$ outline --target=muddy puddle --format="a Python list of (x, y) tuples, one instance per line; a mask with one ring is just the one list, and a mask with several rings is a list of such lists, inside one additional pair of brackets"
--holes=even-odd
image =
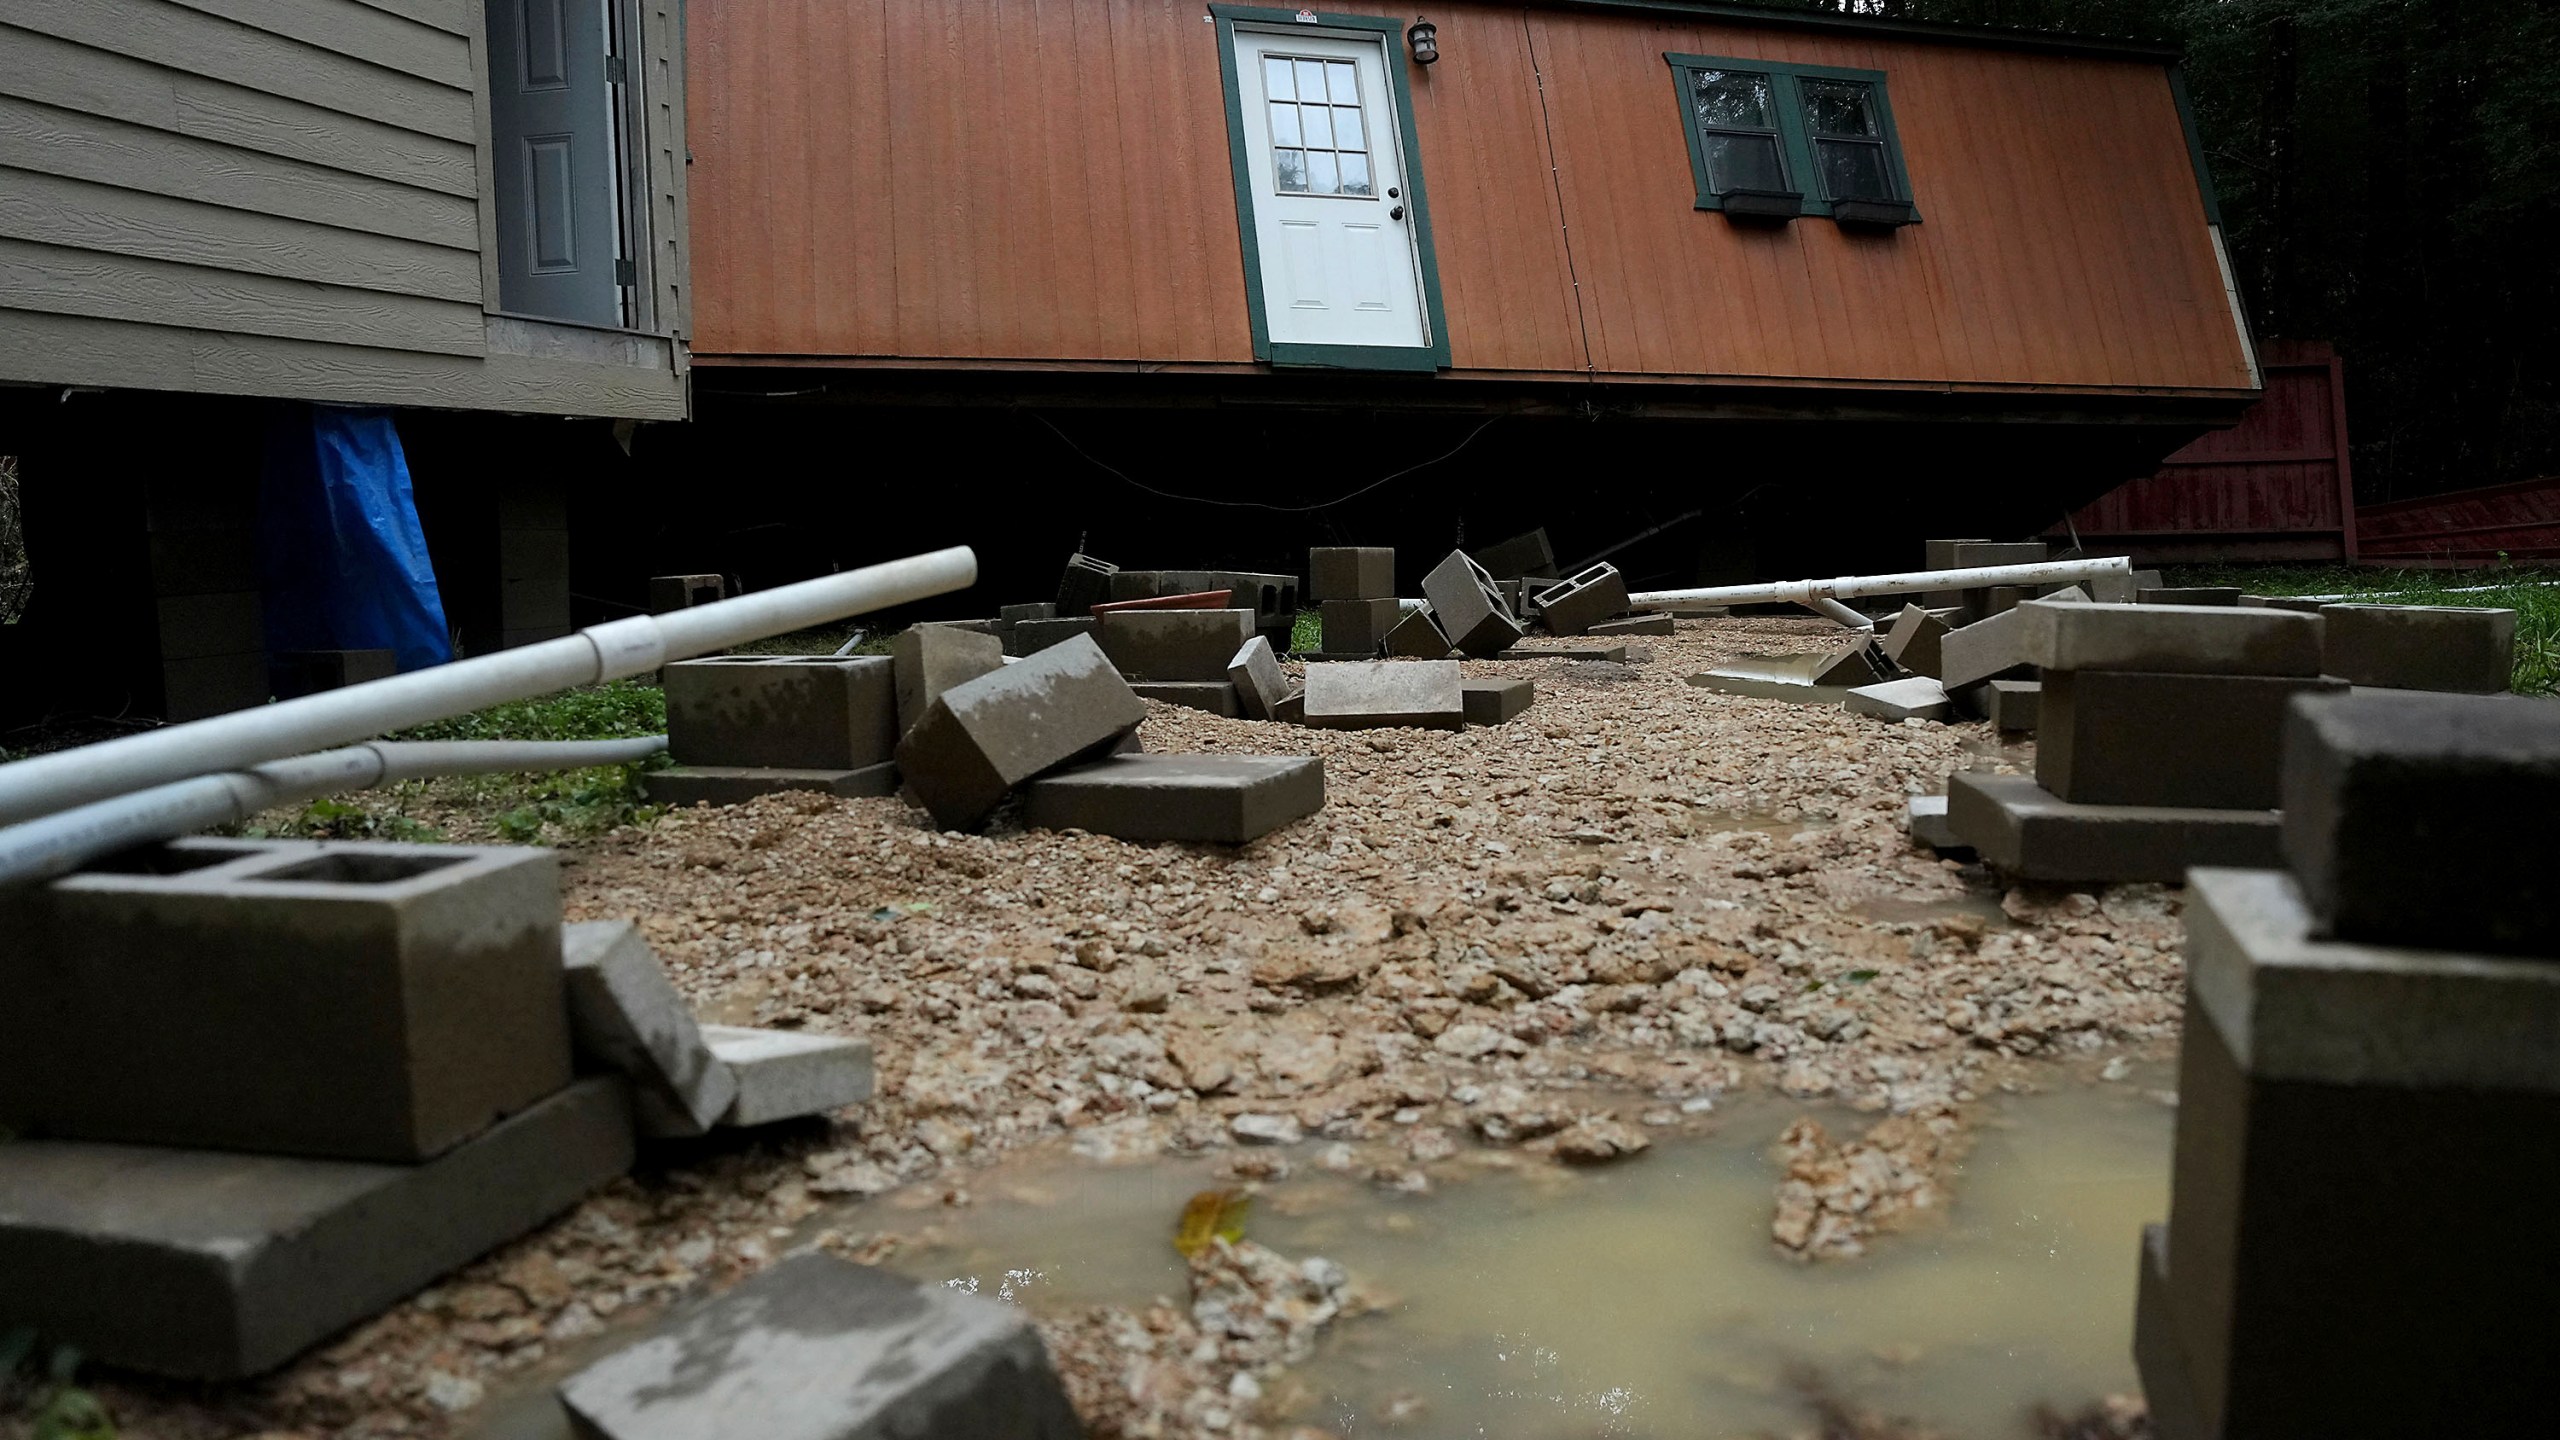
[[(1586, 1440), (1590, 1437), (1753, 1437), (1807, 1430), (1806, 1379), (1853, 1406), (1919, 1422), (1951, 1440), (2030, 1437), (2039, 1404), (2070, 1410), (2138, 1387), (2129, 1351), (2139, 1228), (2165, 1216), (2172, 1112), (2131, 1085), (2008, 1098), (1990, 1105), (1942, 1221), (1880, 1241), (1865, 1259), (1808, 1266), (1780, 1259), (1767, 1239), (1777, 1169), (1770, 1144), (1805, 1105), (1748, 1097), (1716, 1112), (1712, 1134), (1659, 1138), (1651, 1152), (1606, 1168), (1574, 1171), (1487, 1151), (1462, 1157), (1429, 1195), (1395, 1193), (1323, 1168), (1317, 1143), (1291, 1150), (1292, 1171), (1256, 1197), (1248, 1234), (1292, 1257), (1319, 1253), (1341, 1262), (1384, 1309), (1332, 1328), (1318, 1357), (1274, 1389), (1290, 1420), (1353, 1436)], [(1035, 1151), (962, 1178), (969, 1204), (911, 1209), (897, 1195), (843, 1209), (825, 1223), (909, 1235), (890, 1269), (1041, 1310), (1182, 1295), (1185, 1271), (1167, 1241), (1189, 1196), (1221, 1182), (1215, 1157), (1102, 1167), (1060, 1150)], [(476, 1435), (518, 1437), (561, 1435), (546, 1395), (522, 1394), (484, 1409)], [(1863, 1117), (1823, 1115), (1835, 1132), (1854, 1133)]]

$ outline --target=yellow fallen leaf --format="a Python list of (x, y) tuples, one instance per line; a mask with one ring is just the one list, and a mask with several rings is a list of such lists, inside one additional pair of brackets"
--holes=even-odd
[(1187, 1259), (1205, 1250), (1213, 1239), (1223, 1239), (1232, 1244), (1244, 1239), (1244, 1220), (1252, 1198), (1240, 1189), (1223, 1188), (1198, 1192), (1186, 1203), (1178, 1223), (1173, 1243), (1177, 1251)]

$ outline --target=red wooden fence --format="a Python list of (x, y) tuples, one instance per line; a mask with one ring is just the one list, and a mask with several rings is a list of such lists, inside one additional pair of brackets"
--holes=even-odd
[(2494, 563), (2502, 557), (2519, 562), (2560, 560), (2560, 476), (2373, 505), (2356, 512), (2363, 561), (2378, 564), (2454, 567)]
[(2069, 531), (2059, 526), (2049, 533), (2058, 538), (2074, 532), (2092, 553), (2129, 553), (2144, 563), (2240, 560), (2289, 561), (2355, 561), (2360, 550), (2349, 460), (2341, 364), (2329, 342), (2273, 340), (2261, 346), (2264, 395), (2235, 428), (2207, 434), (2170, 456), (2156, 474), (2119, 487), (2074, 513)]

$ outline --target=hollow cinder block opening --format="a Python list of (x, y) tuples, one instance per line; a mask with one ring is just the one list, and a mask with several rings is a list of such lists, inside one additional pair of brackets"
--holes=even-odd
[(224, 846), (201, 845), (182, 848), (163, 843), (154, 843), (119, 852), (90, 862), (82, 867), (84, 873), (139, 875), (177, 875), (229, 863), (245, 855), (259, 852), (263, 847), (252, 845)]
[(462, 864), (469, 857), (351, 852), (329, 854), (243, 878), (255, 882), (291, 882), (360, 885), (389, 885)]

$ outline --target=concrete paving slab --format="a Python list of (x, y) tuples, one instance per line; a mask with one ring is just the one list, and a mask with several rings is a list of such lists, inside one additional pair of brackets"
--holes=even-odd
[(1245, 718), (1267, 721), (1276, 718), (1277, 708), (1290, 692), (1289, 682), (1268, 639), (1258, 635), (1243, 645), (1229, 661), (1228, 678), (1236, 693), (1240, 712)]
[(1236, 718), (1241, 715), (1239, 687), (1230, 681), (1153, 682), (1149, 681), (1132, 682), (1131, 689), (1143, 699), (1198, 710), (1228, 718)]
[(2324, 671), (2361, 686), (2476, 694), (2499, 694), (2511, 688), (2518, 613), (2510, 609), (2346, 604), (2322, 605)]
[(571, 923), (563, 929), (563, 961), (573, 1041), (577, 1054), (592, 1068), (617, 1072), (629, 1082), (635, 1119), (641, 1133), (655, 1138), (700, 1136), (716, 1125), (738, 1096), (737, 1078), (712, 1052), (694, 1017), (635, 924), (626, 919)]
[(2345, 940), (2560, 958), (2560, 907), (2551, 894), (2554, 857), (2560, 855), (2560, 704), (2541, 698), (2358, 690), (2349, 696), (2298, 700), (2285, 721), (2281, 796), (2285, 811), (2284, 858), (2302, 883), (2320, 934)]
[(897, 734), (901, 736), (914, 725), (934, 698), (951, 687), (1001, 668), (1007, 648), (1004, 639), (945, 626), (913, 626), (892, 637), (890, 656), (895, 689)]
[(1462, 678), (1461, 685), (1465, 721), (1468, 725), (1483, 726), (1507, 722), (1530, 709), (1536, 700), (1534, 682), (1526, 678)]
[(1312, 547), (1309, 552), (1310, 570), (1308, 596), (1316, 602), (1377, 599), (1394, 597), (1394, 550), (1389, 547)]
[(1851, 688), (1843, 699), (1844, 708), (1853, 713), (1865, 714), (1892, 721), (1911, 719), (1946, 721), (1953, 719), (1953, 706), (1944, 689), (1937, 680), (1924, 676), (1916, 677)]
[(2285, 677), (2084, 670), (2048, 672), (2042, 686), (2035, 774), (2040, 785), (2063, 800), (2081, 804), (2273, 809), (2279, 804), (2280, 751), (2287, 705), (2295, 696), (2342, 693), (2345, 683), (2328, 677)]
[(1024, 790), (1024, 823), (1050, 829), (1072, 828), (1129, 840), (1243, 844), (1316, 811), (1324, 802), (1322, 762), (1314, 757), (1155, 754), (1118, 757), (1053, 773), (1030, 783)]
[(1602, 562), (1577, 573), (1554, 586), (1539, 590), (1528, 601), (1549, 632), (1562, 637), (1587, 633), (1597, 623), (1625, 614), (1632, 607), (1624, 580), (1615, 566)]
[(1532, 642), (1514, 645), (1491, 657), (1501, 661), (1555, 660), (1624, 663), (1628, 660), (1629, 650), (1625, 644), (1582, 643), (1574, 644)]
[(700, 1031), (713, 1053), (735, 1076), (738, 1094), (721, 1121), (727, 1126), (749, 1127), (812, 1116), (863, 1103), (872, 1096), (874, 1077), (870, 1043), (865, 1039), (797, 1031), (706, 1025)]
[(632, 1120), (622, 1081), (607, 1077), (579, 1081), (424, 1165), (386, 1165), (162, 1147), (42, 1140), (0, 1144), (0, 1332), (23, 1323), (104, 1363), (185, 1379), (232, 1380), (259, 1374), (552, 1218), (628, 1169), (633, 1155)]
[(569, 1084), (573, 1071), (561, 962), (558, 859), (547, 849), (358, 842), (176, 841), (0, 898), (0, 1124), (46, 1136), (409, 1163), (430, 1159)]
[(2322, 673), (2322, 624), (2317, 617), (2281, 611), (2232, 607), (2130, 605), (2091, 603), (2059, 604), (2050, 598), (2018, 606), (2019, 648), (2027, 662), (2047, 671), (2099, 670), (2313, 677)]
[(1643, 612), (1595, 622), (1584, 633), (1591, 636), (1615, 636), (1636, 635), (1656, 637), (1666, 637), (1676, 634), (1675, 618), (1667, 612)]
[(2052, 796), (2029, 777), (1962, 771), (1949, 777), (1949, 821), (1958, 839), (1978, 852), (1984, 861), (2021, 879), (2062, 882), (2180, 881), (2193, 866), (2271, 866), (2279, 862), (2279, 818), (2276, 811), (2075, 805)]
[(894, 664), (887, 656), (723, 656), (667, 664), (662, 671), (671, 758), (679, 765), (837, 770), (859, 769), (890, 760), (899, 731)]
[(1392, 598), (1321, 601), (1318, 606), (1325, 652), (1336, 654), (1377, 654), (1383, 647), (1387, 636), (1402, 618), (1400, 603)]
[(1104, 613), (1098, 637), (1102, 650), (1127, 679), (1152, 681), (1225, 681), (1227, 664), (1239, 648), (1257, 632), (1252, 610), (1231, 608), (1118, 611)]
[(1942, 619), (1920, 606), (1906, 604), (1881, 643), (1884, 653), (1900, 669), (1936, 679), (1941, 671), (1940, 644), (1951, 628)]
[[(1146, 707), (1091, 637), (1077, 637), (941, 694), (899, 747), (899, 767), (910, 792), (947, 829), (980, 824), (1014, 786), (1043, 772), (1085, 756), (1106, 753), (1146, 719)], [(1223, 654), (1231, 656), (1244, 637), (1239, 635)]]
[(685, 1308), (644, 1339), (574, 1374), (560, 1388), (561, 1398), (586, 1435), (608, 1440), (1079, 1440), (1083, 1433), (1025, 1310), (810, 1251), (792, 1255), (718, 1296)]
[(1446, 659), (1454, 650), (1427, 604), (1418, 609), (1406, 611), (1385, 636), (1385, 649), (1390, 658)]
[(852, 770), (820, 770), (711, 766), (681, 766), (645, 773), (641, 779), (642, 790), (650, 803), (672, 807), (739, 804), (765, 795), (797, 791), (815, 791), (846, 798), (886, 796), (897, 793), (901, 782), (897, 764), (889, 762)]
[(1477, 563), (1462, 551), (1452, 551), (1423, 578), (1424, 595), (1454, 649), (1479, 658), (1495, 655), (1517, 642), (1523, 630), (1491, 579)]
[(1454, 730), (1464, 727), (1464, 698), (1458, 662), (1452, 660), (1315, 663), (1306, 668), (1305, 724), (1315, 728), (1344, 729), (1407, 727)]

